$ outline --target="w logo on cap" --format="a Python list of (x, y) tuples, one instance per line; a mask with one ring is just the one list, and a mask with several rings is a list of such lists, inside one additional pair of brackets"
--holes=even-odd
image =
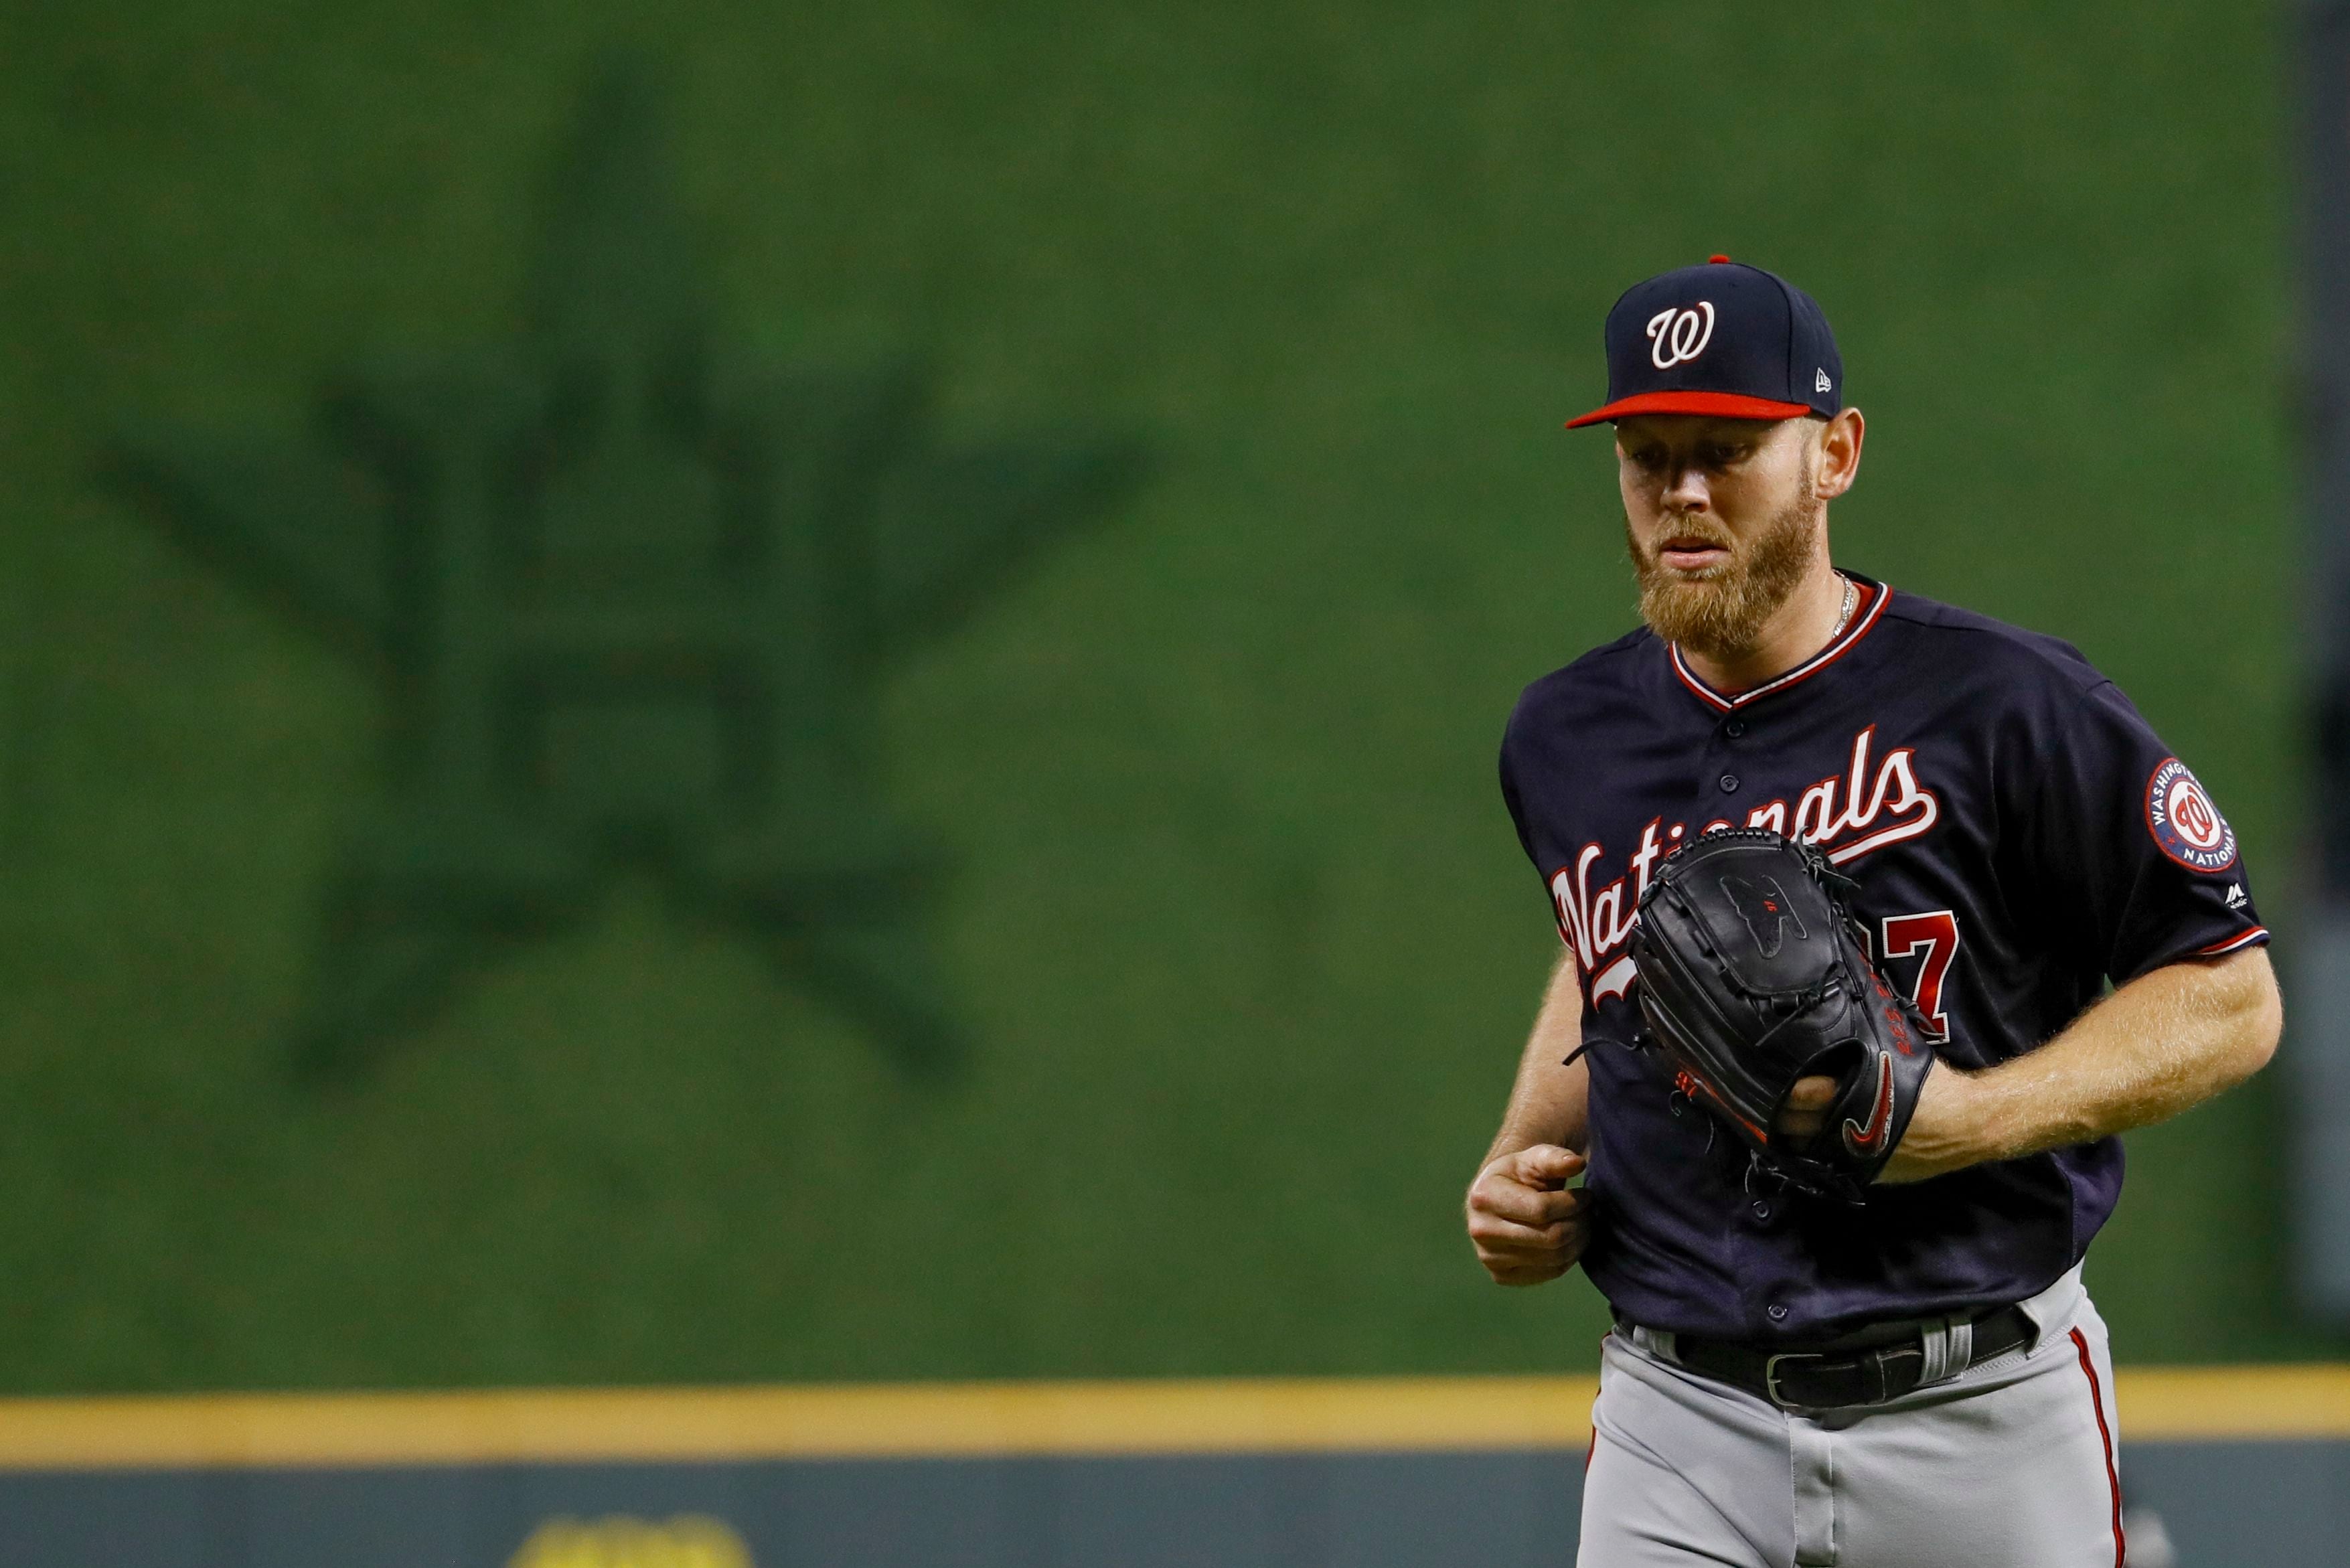
[(1694, 308), (1670, 307), (1658, 313), (1647, 323), (1647, 337), (1652, 341), (1651, 360), (1658, 369), (1668, 369), (1699, 357), (1710, 342), (1715, 324), (1715, 308), (1710, 301), (1700, 301)]

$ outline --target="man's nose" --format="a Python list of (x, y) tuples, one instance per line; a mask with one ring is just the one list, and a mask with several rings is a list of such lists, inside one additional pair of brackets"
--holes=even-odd
[(1683, 512), (1702, 512), (1710, 510), (1710, 491), (1703, 471), (1694, 465), (1684, 465), (1669, 474), (1661, 499), (1667, 509)]

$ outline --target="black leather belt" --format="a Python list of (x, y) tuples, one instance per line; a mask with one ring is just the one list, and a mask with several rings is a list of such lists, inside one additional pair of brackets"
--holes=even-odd
[[(1691, 1372), (1742, 1388), (1783, 1408), (1830, 1409), (1878, 1404), (1900, 1397), (1922, 1385), (1927, 1360), (1924, 1327), (1918, 1326), (1901, 1337), (1863, 1347), (1833, 1341), (1807, 1349), (1794, 1350), (1683, 1335), (1674, 1336), (1672, 1359)], [(1966, 1365), (1977, 1365), (2032, 1341), (2034, 1324), (2019, 1305), (1991, 1312), (1972, 1322), (1970, 1349)], [(1847, 1340), (1875, 1337), (1865, 1333)]]

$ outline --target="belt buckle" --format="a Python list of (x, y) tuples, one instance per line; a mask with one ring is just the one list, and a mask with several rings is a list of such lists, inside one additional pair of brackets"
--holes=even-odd
[(1778, 1379), (1781, 1364), (1791, 1361), (1821, 1361), (1826, 1358), (1818, 1353), (1778, 1353), (1767, 1357), (1764, 1369), (1766, 1396), (1774, 1406), (1783, 1409), (1809, 1407), (1798, 1405), (1784, 1395), (1779, 1387)]

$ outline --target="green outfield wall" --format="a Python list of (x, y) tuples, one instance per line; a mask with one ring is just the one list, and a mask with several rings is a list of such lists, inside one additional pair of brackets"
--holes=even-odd
[[(2283, 28), (2266, 6), (1379, 5), (320, 5), (161, 0), (0, 16), (0, 1392), (1569, 1371), (1592, 1368), (1605, 1313), (1584, 1283), (1502, 1294), (1472, 1265), (1457, 1214), (1557, 939), (1497, 798), (1493, 752), (1519, 687), (1632, 620), (1605, 439), (1558, 429), (1599, 393), (1598, 321), (1626, 282), (1719, 250), (1792, 275), (1826, 306), (1871, 432), (1862, 480), (1833, 523), (1843, 564), (2074, 640), (2126, 687), (2230, 815), (2282, 953), (2292, 947), (2302, 831)], [(2126, 1363), (2341, 1357), (2288, 1306), (2281, 1092), (2263, 1080), (2132, 1143), (2130, 1188), (2088, 1271)], [(614, 59), (638, 61), (650, 135), (582, 184), (582, 116)], [(449, 608), (494, 579), (585, 641), (543, 659), (513, 615)], [(679, 601), (756, 582), (766, 609), (629, 644)], [(455, 459), (519, 407), (561, 439)], [(479, 556), (436, 554), (461, 516), (486, 529)], [(494, 643), (523, 662), (449, 675)]]

